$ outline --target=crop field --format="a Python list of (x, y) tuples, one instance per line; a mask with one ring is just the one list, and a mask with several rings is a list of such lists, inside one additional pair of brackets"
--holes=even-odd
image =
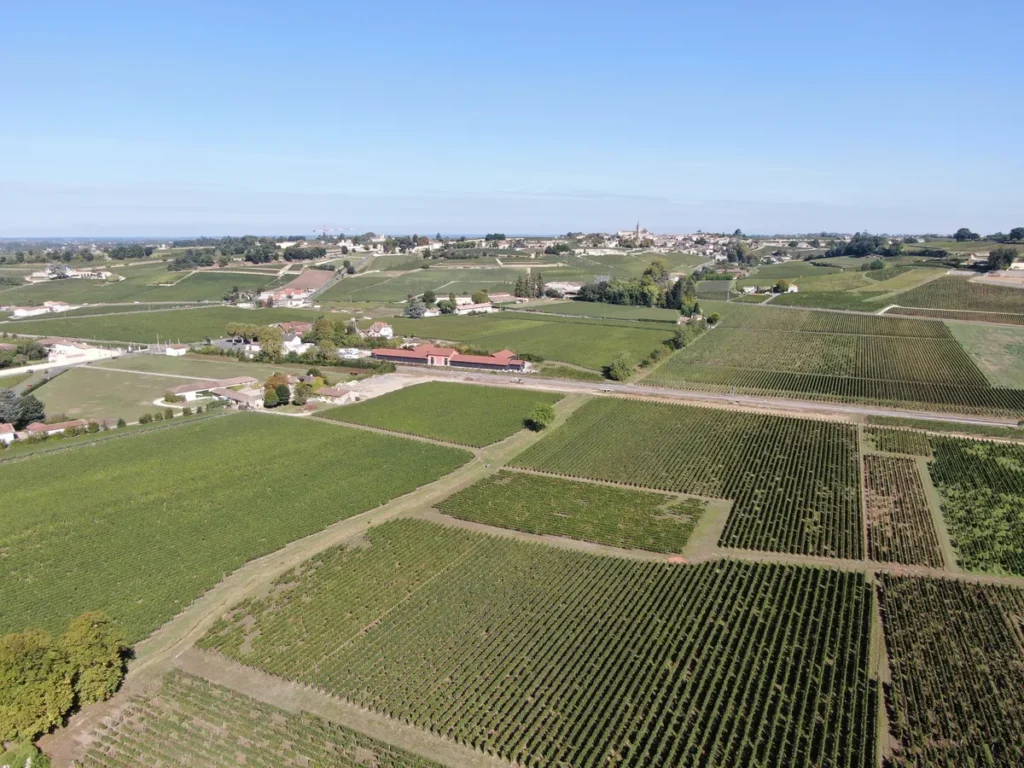
[(900, 427), (938, 432), (947, 432), (981, 436), (1015, 439), (1024, 441), (1024, 429), (1016, 427), (955, 422), (934, 421), (929, 419), (913, 419), (898, 417), (874, 416), (868, 416), (867, 422), (872, 425)]
[(23, 320), (0, 324), (0, 330), (22, 334), (145, 343), (171, 340), (185, 342), (201, 341), (205, 336), (223, 337), (227, 323), (238, 322), (262, 325), (295, 320), (311, 321), (323, 313), (307, 310), (279, 308), (254, 310), (225, 307), (175, 310), (99, 316)]
[(185, 673), (174, 671), (164, 679), (161, 689), (152, 695), (132, 697), (119, 717), (106, 719), (94, 732), (87, 752), (78, 764), (83, 768), (169, 768), (183, 764), (209, 768), (276, 768), (301, 765), (332, 766), (339, 768), (443, 768), (438, 764), (309, 714), (288, 712)]
[(901, 307), (896, 307), (886, 311), (886, 316), (896, 316), (925, 317), (938, 319), (1013, 325), (1024, 325), (1024, 311), (1017, 313), (981, 312), (965, 310), (955, 310), (933, 309)]
[(891, 761), (895, 768), (922, 766), (990, 766), (994, 768), (1016, 768), (1024, 751), (1024, 665), (1021, 661), (1020, 617), (1024, 614), (1024, 592), (1013, 588), (973, 584), (963, 581), (882, 575), (880, 592), (881, 608), (892, 678), (888, 701), (891, 737), (899, 744)]
[[(896, 317), (868, 315), (856, 315), (808, 310), (760, 309), (730, 305), (727, 311), (722, 312), (723, 317), (722, 326), (729, 328), (744, 328), (756, 330), (792, 331), (797, 332), (942, 339), (951, 339), (952, 335), (943, 323)], [(709, 311), (720, 311), (717, 304)]]
[(555, 535), (623, 548), (669, 553), (681, 552), (709, 502), (692, 498), (684, 499), (664, 494), (515, 472), (502, 471), (458, 492), (436, 506), (439, 510), (453, 517), (474, 522), (536, 534)]
[(427, 382), (395, 391), (357, 404), (341, 406), (323, 411), (320, 416), (338, 421), (369, 426), (477, 447), (481, 447), (504, 439), (524, 428), (524, 421), (536, 404), (555, 404), (562, 398), (561, 394), (444, 382)]
[(928, 434), (905, 429), (892, 429), (869, 427), (863, 431), (870, 446), (877, 451), (915, 456), (931, 457), (932, 453)]
[(840, 268), (829, 266), (819, 266), (810, 262), (800, 261), (792, 261), (785, 263), (766, 265), (758, 267), (755, 276), (758, 280), (776, 281), (780, 279), (790, 279), (798, 277), (807, 277), (824, 276), (842, 272)]
[(929, 566), (941, 569), (943, 563), (942, 554), (916, 460), (910, 459), (866, 454), (864, 458), (865, 497), (867, 513), (869, 558), (876, 561)]
[(583, 369), (555, 363), (543, 363), (538, 369), (538, 376), (543, 377), (558, 378), (578, 381), (601, 382), (606, 381), (605, 377), (601, 374), (589, 369)]
[(419, 269), (395, 275), (383, 276), (371, 274), (354, 278), (346, 277), (325, 291), (320, 298), (327, 300), (337, 300), (395, 302), (405, 301), (409, 294), (418, 295), (429, 289), (435, 291), (439, 297), (445, 297), (450, 293), (463, 294), (482, 289), (507, 290), (511, 292), (517, 277), (524, 274), (524, 270), (513, 268), (494, 268), (436, 269)]
[(152, 401), (162, 397), (169, 388), (188, 382), (182, 379), (169, 376), (145, 376), (108, 370), (91, 366), (80, 366), (68, 370), (33, 392), (44, 403), (48, 417), (63, 413), (71, 419), (83, 418), (93, 420), (124, 418), (128, 422), (136, 421), (141, 415), (161, 410)]
[(770, 298), (770, 294), (745, 294), (743, 295), (736, 296), (729, 300), (731, 301), (746, 304), (763, 304)]
[(629, 352), (637, 362), (671, 337), (673, 330), (659, 324), (580, 318), (562, 318), (535, 313), (501, 312), (488, 315), (415, 319), (395, 318), (391, 323), (396, 334), (465, 343), (493, 352), (508, 348), (516, 352), (539, 355), (548, 360), (559, 361), (597, 370), (610, 363), (617, 354), (624, 351)]
[(696, 407), (604, 398), (590, 401), (572, 414), (565, 424), (512, 460), (515, 466), (569, 476), (610, 481), (661, 490), (735, 500), (720, 541), (721, 546), (832, 557), (863, 558), (864, 547), (860, 505), (860, 473), (856, 429), (851, 425)]
[(706, 280), (696, 283), (696, 294), (698, 299), (710, 299), (725, 300), (728, 298), (733, 282), (724, 280)]
[[(50, 631), (61, 630), (69, 618), (91, 610), (102, 610), (119, 621), (132, 642), (145, 636), (246, 561), (433, 481), (470, 460), (468, 452), (321, 423), (251, 414), (233, 414), (0, 465), (0, 485), (3, 489), (4, 514), (0, 522), (0, 634), (38, 625)], [(343, 456), (344, 474), (336, 472)]]
[(1024, 445), (941, 437), (933, 437), (931, 441), (935, 456), (930, 465), (931, 477), (942, 498), (941, 509), (960, 564), (968, 570), (985, 572), (1024, 575)]
[(876, 300), (888, 293), (880, 290), (878, 284), (868, 281), (864, 284), (864, 289), (833, 291), (789, 293), (778, 296), (772, 303), (779, 306), (815, 309), (847, 310), (861, 312), (874, 312), (886, 305)]
[(1024, 291), (1018, 288), (973, 282), (968, 277), (946, 276), (899, 294), (892, 298), (891, 303), (897, 304), (901, 307), (914, 307), (953, 310), (969, 310), (977, 312), (1020, 313), (1024, 310)]
[(622, 766), (731, 765), (842, 766), (865, 768), (875, 765), (876, 690), (869, 673), (872, 594), (863, 574), (732, 561), (686, 566), (603, 557), (479, 535), (414, 520), (398, 520), (369, 530), (365, 547), (332, 550), (281, 578), (272, 595), (240, 605), (199, 643), (277, 675), (314, 686), (360, 705), (522, 765)]
[[(155, 288), (145, 293), (142, 298), (135, 298), (141, 301), (200, 301), (204, 300), (219, 301), (225, 293), (237, 287), (241, 290), (254, 292), (270, 287), (277, 286), (281, 281), (274, 275), (263, 275), (235, 273), (200, 272), (191, 274), (177, 282), (173, 286)], [(181, 273), (168, 272), (167, 282), (177, 280)]]
[(102, 302), (160, 300), (148, 295), (161, 290), (156, 283), (171, 282), (181, 277), (181, 273), (170, 273), (163, 263), (151, 264), (136, 264), (112, 267), (106, 264), (104, 268), (126, 279), (117, 281), (71, 279), (48, 281), (44, 283), (28, 284), (12, 287), (0, 287), (0, 303), (19, 305), (55, 300), (63, 300), (73, 304)]
[(1016, 388), (1024, 388), (1024, 328), (996, 327), (964, 323), (947, 323), (953, 335), (986, 377), (992, 386)]
[(679, 311), (654, 307), (644, 307), (610, 304), (598, 302), (572, 301), (540, 306), (527, 305), (521, 308), (532, 312), (614, 319), (644, 321), (654, 321), (675, 324), (679, 317)]

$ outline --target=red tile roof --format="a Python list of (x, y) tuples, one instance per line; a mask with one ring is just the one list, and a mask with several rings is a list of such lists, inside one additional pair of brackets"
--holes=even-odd
[(26, 427), (26, 431), (33, 434), (43, 433), (63, 429), (68, 429), (88, 426), (88, 421), (81, 419), (64, 422), (51, 424), (45, 424), (37, 422), (30, 424)]
[(0, 434), (11, 434), (15, 433), (15, 429), (14, 429), (13, 425), (4, 423), (5, 424), (0, 424)]

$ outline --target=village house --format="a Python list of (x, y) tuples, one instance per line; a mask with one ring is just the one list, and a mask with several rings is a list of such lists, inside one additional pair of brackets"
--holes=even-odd
[(49, 314), (50, 310), (45, 307), (20, 307), (16, 306), (11, 308), (12, 318), (18, 319), (32, 317)]
[(454, 315), (465, 315), (477, 313), (489, 313), (499, 311), (489, 302), (483, 303), (472, 303), (456, 306), (454, 310)]
[(83, 419), (79, 419), (69, 421), (51, 424), (45, 424), (37, 422), (30, 424), (26, 427), (25, 432), (30, 436), (35, 436), (42, 435), (51, 436), (65, 432), (66, 430), (79, 428), (84, 429), (88, 427), (88, 422)]
[(260, 293), (257, 298), (260, 302), (272, 302), (275, 307), (287, 307), (294, 308), (306, 306), (308, 297), (312, 292), (311, 290), (294, 288), (282, 288), (275, 291), (265, 291)]
[(176, 386), (168, 389), (168, 393), (182, 398), (187, 401), (193, 401), (200, 398), (202, 392), (212, 392), (217, 389), (230, 389), (234, 387), (245, 387), (259, 384), (258, 379), (250, 376), (243, 376), (219, 380), (199, 381)]
[(16, 431), (12, 425), (4, 423), (6, 424), (0, 424), (0, 442), (10, 445), (17, 437)]
[(375, 338), (392, 339), (394, 334), (392, 326), (383, 322), (375, 322), (365, 331), (365, 336), (369, 338)]
[(529, 370), (529, 363), (515, 357), (515, 353), (507, 349), (490, 355), (469, 355), (460, 353), (455, 349), (427, 344), (421, 344), (409, 349), (374, 349), (371, 354), (374, 359), (387, 360), (395, 363), (423, 365), (441, 367), (457, 367), (479, 369), (523, 372)]
[(289, 334), (284, 336), (282, 343), (282, 353), (288, 354), (293, 352), (297, 354), (303, 354), (314, 345), (311, 343), (304, 343), (301, 336), (297, 334)]
[(338, 386), (333, 387), (323, 387), (312, 395), (309, 399), (312, 401), (323, 402), (338, 405), (345, 405), (357, 402), (360, 400), (358, 393), (351, 389)]
[(228, 407), (240, 410), (251, 410), (262, 409), (264, 406), (264, 395), (262, 391), (249, 389), (247, 390), (235, 390), (222, 387), (218, 387), (209, 391), (217, 397), (228, 401)]
[(290, 321), (276, 324), (285, 334), (294, 334), (301, 337), (312, 330), (312, 323), (299, 321)]
[(184, 356), (188, 350), (188, 345), (175, 344), (173, 345), (168, 345), (164, 350), (165, 356), (178, 357)]
[(573, 298), (577, 296), (585, 283), (575, 282), (555, 281), (546, 283), (544, 285), (545, 290), (553, 290), (560, 294), (566, 298)]
[(48, 363), (55, 365), (72, 365), (91, 362), (100, 360), (116, 358), (122, 354), (122, 349), (109, 349), (94, 347), (88, 344), (64, 339), (59, 340), (49, 339), (53, 344), (44, 344), (43, 341), (38, 342), (48, 348)]

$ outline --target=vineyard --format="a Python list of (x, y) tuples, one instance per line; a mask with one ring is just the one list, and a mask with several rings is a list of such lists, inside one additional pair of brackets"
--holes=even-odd
[(912, 459), (868, 455), (864, 456), (865, 497), (867, 512), (869, 556), (872, 560), (942, 568), (943, 562), (939, 543), (933, 524), (930, 510), (916, 462)]
[(969, 570), (1024, 575), (1024, 445), (940, 437), (931, 438), (935, 457), (930, 467), (932, 479), (942, 497), (942, 512), (961, 565)]
[(891, 735), (899, 744), (891, 763), (897, 768), (921, 766), (989, 766), (993, 768), (1015, 768), (1024, 751), (1024, 668), (1021, 658), (1020, 618), (1024, 613), (1024, 592), (1012, 588), (977, 585), (953, 580), (885, 576), (881, 576), (880, 601), (893, 683), (887, 695)]
[(981, 312), (966, 310), (950, 310), (900, 307), (896, 307), (887, 311), (886, 316), (893, 315), (900, 315), (932, 318), (946, 320), (954, 320), (1015, 325), (1024, 325), (1024, 311), (1019, 306), (1016, 312)]
[(369, 546), (326, 553), (309, 567), (283, 576), (271, 596), (242, 604), (202, 642), (249, 664), (312, 685), (349, 701), (525, 766), (589, 766), (712, 765), (869, 767), (875, 764), (877, 690), (869, 675), (872, 593), (862, 574), (732, 561), (685, 566), (602, 557), (445, 529), (422, 521), (400, 520), (370, 530)]
[(1020, 314), (1024, 305), (1024, 299), (1020, 290), (1013, 287), (975, 282), (965, 277), (944, 276), (899, 294), (890, 301), (902, 307), (915, 307), (932, 309), (957, 310)]
[(459, 519), (536, 534), (556, 535), (618, 547), (669, 553), (680, 553), (709, 502), (697, 499), (681, 499), (663, 494), (522, 473), (502, 471), (458, 492), (436, 506), (440, 511)]
[[(759, 309), (730, 305), (728, 312), (723, 313), (722, 328), (746, 328), (754, 330), (767, 330), (813, 333), (846, 334), (861, 336), (884, 336), (941, 339), (951, 339), (952, 335), (942, 323), (887, 316), (846, 314), (833, 312), (802, 311), (767, 308)], [(778, 296), (772, 303), (782, 298)]]
[(890, 429), (874, 427), (868, 427), (863, 431), (870, 447), (877, 451), (907, 455), (928, 457), (932, 455), (931, 445), (927, 434), (920, 432), (904, 429)]
[(864, 552), (860, 505), (860, 472), (856, 428), (839, 423), (607, 398), (589, 401), (554, 432), (513, 460), (514, 465), (568, 476), (604, 480), (668, 491), (735, 500), (720, 542), (721, 546), (860, 559)]
[(369, 426), (471, 446), (480, 447), (502, 440), (524, 428), (524, 420), (536, 404), (553, 404), (561, 399), (561, 394), (442, 382), (428, 382), (392, 392), (354, 405), (341, 406), (322, 412), (321, 416), (338, 421)]
[(164, 679), (161, 690), (153, 695), (133, 697), (119, 717), (106, 719), (93, 733), (88, 751), (78, 764), (84, 768), (170, 768), (187, 764), (207, 768), (236, 768), (240, 765), (258, 768), (313, 765), (343, 768), (443, 768), (440, 764), (419, 757), (349, 729), (306, 713), (295, 714), (263, 703), (191, 675), (174, 671)]
[(260, 415), (234, 414), (0, 464), (4, 512), (0, 524), (0, 635), (36, 625), (53, 632), (84, 611), (101, 610), (118, 620), (132, 641), (142, 638), (246, 561), (276, 550), (288, 543), (438, 479), (470, 460), (470, 452), (326, 424)]
[(898, 417), (874, 416), (868, 416), (867, 422), (872, 425), (901, 427), (938, 432), (949, 432), (1020, 440), (1024, 441), (1024, 429), (1018, 427), (938, 421), (927, 419), (914, 419)]

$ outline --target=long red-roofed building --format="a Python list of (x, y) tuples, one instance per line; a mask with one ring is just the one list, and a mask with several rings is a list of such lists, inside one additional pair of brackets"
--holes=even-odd
[(525, 371), (528, 365), (527, 361), (516, 358), (515, 353), (506, 349), (486, 356), (462, 354), (455, 349), (428, 344), (421, 344), (409, 349), (398, 349), (378, 348), (372, 350), (372, 358), (404, 364), (418, 364), (432, 366), (473, 368), (490, 370)]

